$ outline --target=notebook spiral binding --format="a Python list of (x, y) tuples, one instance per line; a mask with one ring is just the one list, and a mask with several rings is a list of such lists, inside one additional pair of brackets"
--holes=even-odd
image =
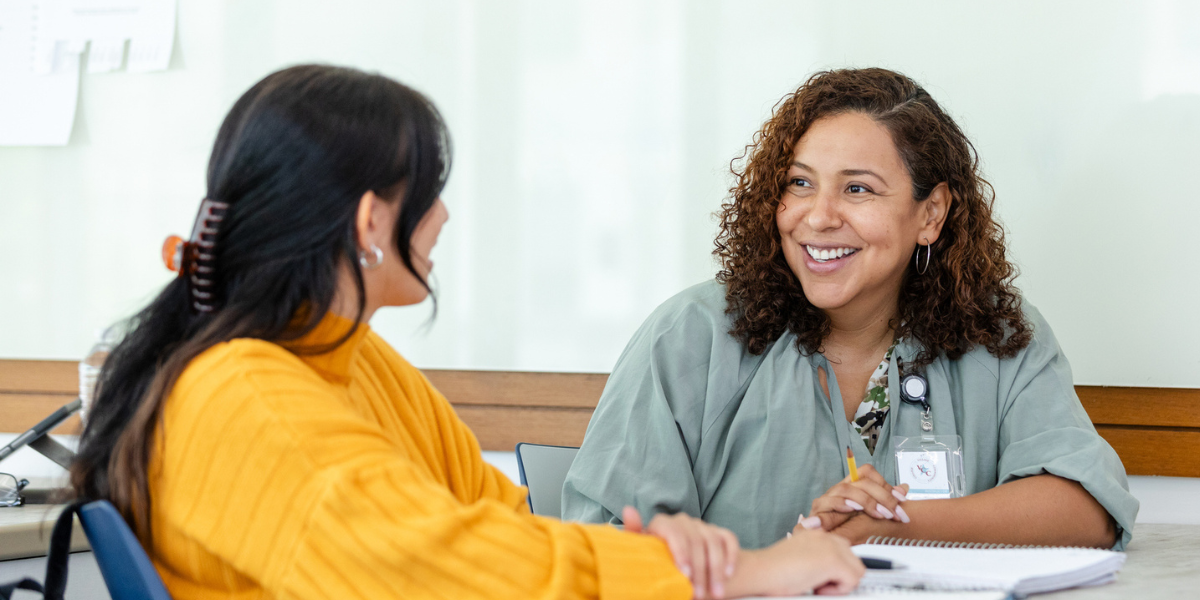
[(1063, 548), (1080, 549), (1096, 549), (1080, 546), (1056, 546), (1034, 545), (1019, 545), (992, 543), (955, 542), (875, 536), (870, 536), (865, 543), (879, 545), (917, 547), (967, 549), (1059, 549)]

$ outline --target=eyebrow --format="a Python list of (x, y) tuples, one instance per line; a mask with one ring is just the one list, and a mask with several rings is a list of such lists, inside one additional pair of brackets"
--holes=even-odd
[[(878, 179), (886, 185), (887, 184), (887, 180), (873, 171), (866, 169), (845, 169), (840, 172), (840, 174), (850, 176), (869, 175)], [(812, 172), (816, 171), (805, 164), (798, 161), (793, 161), (793, 166)]]

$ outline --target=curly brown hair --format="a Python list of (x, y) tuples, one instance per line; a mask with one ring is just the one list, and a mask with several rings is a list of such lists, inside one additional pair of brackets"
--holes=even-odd
[(912, 179), (914, 200), (925, 201), (937, 185), (945, 181), (953, 198), (940, 238), (932, 245), (933, 259), (923, 275), (910, 266), (905, 272), (898, 302), (898, 320), (890, 323), (900, 337), (911, 336), (924, 348), (909, 368), (925, 366), (941, 354), (956, 360), (979, 343), (996, 357), (1010, 357), (1029, 344), (1032, 332), (1022, 313), (1020, 294), (1012, 283), (1018, 271), (1006, 256), (1003, 230), (993, 217), (994, 190), (981, 176), (978, 155), (964, 133), (923, 88), (902, 74), (879, 68), (820, 71), (781, 101), (741, 157), (730, 164), (737, 181), (721, 211), (721, 224), (714, 253), (722, 265), (716, 279), (726, 287), (727, 313), (735, 318), (730, 333), (758, 355), (788, 329), (796, 335), (798, 349), (805, 354), (819, 353), (832, 328), (828, 316), (809, 302), (797, 278), (784, 259), (776, 218), (796, 144), (816, 120), (853, 111), (867, 115), (887, 129)]

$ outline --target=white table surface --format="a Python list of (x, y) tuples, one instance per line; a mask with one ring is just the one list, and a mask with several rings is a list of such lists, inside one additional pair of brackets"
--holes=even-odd
[[(1127, 560), (1115, 583), (1099, 587), (1059, 592), (1034, 597), (1058, 600), (1103, 600), (1124, 599), (1147, 600), (1200, 598), (1200, 525), (1136, 524), (1133, 540), (1127, 549)], [(27, 506), (12, 510), (0, 511), (0, 548), (9, 547), (14, 539), (25, 540), (36, 533), (48, 546), (48, 536), (58, 509), (45, 506)], [(82, 600), (107, 600), (108, 593), (97, 585), (99, 575), (90, 552), (72, 554), (70, 589), (76, 592), (67, 596)], [(0, 581), (7, 581), (30, 575), (40, 581), (44, 577), (45, 558), (40, 557), (0, 561)], [(46, 522), (45, 529), (30, 524)], [(75, 530), (78, 534), (80, 528), (77, 522)]]

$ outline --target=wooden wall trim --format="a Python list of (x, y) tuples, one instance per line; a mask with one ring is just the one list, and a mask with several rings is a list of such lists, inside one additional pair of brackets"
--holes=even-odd
[(565, 446), (580, 446), (593, 410), (583, 408), (516, 407), (455, 404), (455, 411), (476, 435), (482, 450), (503, 451), (513, 451), (517, 443), (523, 442)]
[(1097, 425), (1097, 431), (1114, 449), (1120, 457), (1128, 474), (1186, 477), (1200, 477), (1200, 429), (1184, 428), (1129, 427), (1109, 425)]
[[(77, 395), (30, 394), (20, 394), (0, 393), (0, 433), (19, 433), (28, 429), (48, 416), (60, 407), (75, 399)], [(81, 431), (81, 422), (77, 413), (69, 418), (50, 433), (65, 435), (78, 435)]]
[(447, 370), (425, 369), (424, 373), (434, 386), (455, 405), (530, 406), (594, 409), (608, 378), (608, 374), (590, 373), (561, 373)]
[(0, 393), (33, 393), (66, 394), (78, 395), (78, 363), (73, 361), (49, 360), (20, 360), (0, 359)]
[(1165, 427), (1185, 427), (1200, 428), (1200, 389), (1177, 388), (1121, 387), (1095, 386), (1076, 386), (1076, 391), (1093, 422), (1098, 425), (1135, 425)]
[[(31, 427), (61, 406), (78, 397), (78, 363), (73, 361), (39, 360), (16, 360), (0, 359), (0, 433), (20, 433)], [(80, 433), (81, 423), (77, 414), (51, 432), (57, 434), (73, 435)]]
[[(578, 446), (609, 375), (599, 373), (547, 373), (427, 369), (424, 373), (455, 407), (457, 412), (476, 434), (484, 450), (511, 451), (517, 442), (527, 442)], [(1075, 386), (1080, 400), (1099, 432), (1119, 453), (1129, 474), (1200, 477), (1200, 389), (1090, 386)], [(70, 361), (0, 360), (0, 432), (20, 433), (77, 395), (77, 363)], [(78, 433), (79, 421), (74, 417), (54, 433)]]

